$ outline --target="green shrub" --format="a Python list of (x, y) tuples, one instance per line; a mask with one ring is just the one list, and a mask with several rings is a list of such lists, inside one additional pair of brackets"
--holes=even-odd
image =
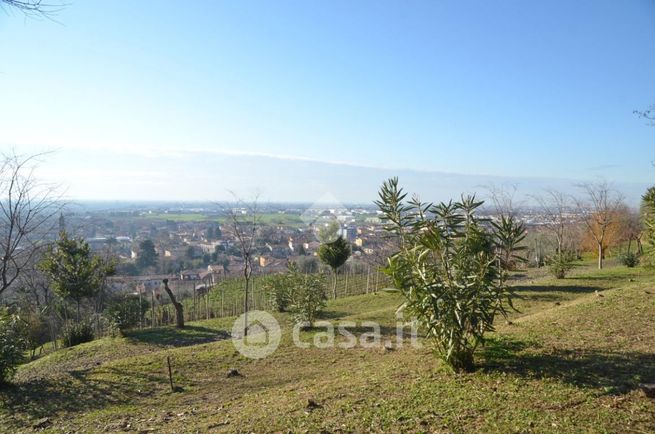
[(321, 273), (304, 275), (297, 272), (293, 272), (289, 280), (293, 286), (291, 297), (290, 310), (294, 315), (297, 322), (306, 322), (312, 325), (321, 311), (325, 308), (327, 298), (326, 293), (327, 287), (325, 274)]
[(26, 346), (31, 352), (31, 357), (34, 358), (36, 354), (37, 349), (51, 340), (50, 330), (45, 318), (38, 312), (31, 312), (26, 315), (21, 315), (26, 342)]
[(13, 375), (18, 365), (23, 359), (24, 351), (27, 346), (20, 320), (17, 316), (9, 314), (6, 310), (0, 310), (0, 384), (9, 381)]
[(289, 273), (279, 273), (264, 277), (261, 286), (265, 292), (269, 295), (272, 304), (278, 312), (286, 312), (291, 304), (293, 286), (289, 278)]
[[(496, 314), (507, 315), (506, 304), (511, 307), (511, 292), (505, 283), (506, 277), (495, 242), (498, 235), (487, 228), (484, 219), (477, 216), (475, 211), (484, 203), (472, 197), (462, 198), (460, 202), (434, 204), (421, 202), (417, 197), (405, 203), (406, 193), (399, 187), (397, 179), (393, 178), (384, 183), (379, 193), (380, 200), (376, 203), (382, 212), (386, 230), (397, 238), (398, 251), (390, 257), (385, 271), (393, 280), (395, 287), (402, 291), (406, 300), (404, 309), (416, 319), (444, 361), (456, 371), (469, 371), (474, 369), (473, 354), (478, 345), (483, 342), (485, 333), (494, 330), (493, 324)], [(515, 255), (514, 251), (510, 249), (509, 257)]]
[(576, 258), (575, 254), (571, 252), (562, 252), (549, 257), (546, 262), (552, 275), (558, 279), (564, 279), (569, 272), (576, 266), (575, 262)]
[(492, 221), (490, 222), (494, 230), (494, 237), (501, 265), (504, 270), (516, 270), (519, 264), (524, 264), (528, 261), (523, 254), (518, 254), (518, 252), (523, 252), (527, 250), (527, 246), (522, 244), (526, 236), (526, 232), (524, 224), (512, 216), (508, 216), (502, 215), (498, 222)]
[(89, 342), (94, 339), (94, 333), (92, 325), (88, 322), (84, 322), (74, 323), (70, 322), (65, 324), (62, 330), (62, 335), (63, 345), (66, 347), (70, 347), (78, 345), (82, 343)]
[(290, 311), (298, 322), (307, 322), (312, 324), (320, 312), (325, 306), (326, 298), (326, 277), (324, 273), (303, 274), (295, 262), (290, 262), (287, 272), (273, 275), (266, 277), (263, 286), (270, 295), (272, 303), (280, 313)]
[(145, 321), (145, 314), (149, 308), (149, 302), (144, 298), (140, 298), (136, 295), (128, 294), (116, 296), (110, 300), (104, 312), (104, 316), (109, 320), (109, 322), (116, 326), (121, 330), (125, 330), (139, 326)]
[(633, 268), (637, 266), (640, 262), (639, 255), (635, 253), (631, 252), (622, 253), (619, 257), (621, 264), (629, 268)]

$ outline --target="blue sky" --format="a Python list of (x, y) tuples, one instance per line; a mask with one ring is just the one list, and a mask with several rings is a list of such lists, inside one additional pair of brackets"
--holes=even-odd
[[(375, 187), (357, 188), (357, 173), (373, 176), (417, 171), (433, 178), (432, 172), (501, 177), (518, 182), (531, 177), (574, 181), (602, 176), (619, 184), (645, 185), (655, 180), (655, 130), (631, 113), (655, 103), (655, 1), (388, 1), (206, 1), (182, 2), (74, 0), (54, 18), (58, 21), (26, 19), (18, 12), (0, 13), (0, 148), (26, 152), (57, 149), (40, 166), (41, 175), (66, 187), (71, 198), (213, 200), (256, 189), (272, 200), (311, 200), (326, 193), (307, 188), (330, 190), (345, 200), (373, 200)], [(289, 162), (312, 164), (313, 171), (298, 170)], [(330, 176), (336, 167), (348, 182)], [(375, 186), (383, 179), (365, 180)]]

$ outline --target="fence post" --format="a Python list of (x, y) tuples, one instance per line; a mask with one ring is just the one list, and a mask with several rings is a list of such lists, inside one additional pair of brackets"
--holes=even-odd
[(155, 307), (154, 288), (151, 292), (151, 309), (150, 307), (151, 313), (151, 328), (154, 328), (155, 326)]
[(369, 292), (369, 288), (370, 274), (370, 266), (367, 267), (366, 285), (366, 294), (370, 293)]

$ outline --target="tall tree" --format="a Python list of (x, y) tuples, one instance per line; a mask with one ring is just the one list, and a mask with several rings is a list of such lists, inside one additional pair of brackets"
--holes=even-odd
[(66, 231), (66, 227), (65, 218), (62, 212), (60, 214), (58, 222), (59, 228), (59, 232), (61, 232)]
[(107, 262), (92, 253), (88, 243), (81, 239), (70, 238), (66, 232), (61, 232), (58, 239), (45, 255), (40, 267), (51, 280), (53, 290), (62, 298), (75, 301), (77, 306), (77, 320), (80, 321), (80, 305), (82, 300), (93, 296), (101, 289), (105, 281), (106, 276), (112, 274), (114, 269), (113, 264)]
[(23, 156), (13, 154), (0, 156), (0, 295), (16, 281), (25, 269), (29, 267), (42, 247), (44, 238), (54, 227), (56, 219), (54, 218), (62, 208), (61, 196), (50, 186), (38, 182), (34, 175), (36, 161), (41, 155)]
[(522, 204), (522, 202), (517, 201), (516, 197), (518, 189), (518, 186), (514, 184), (508, 185), (498, 185), (491, 183), (486, 188), (488, 192), (489, 199), (492, 204), (495, 216), (500, 220), (503, 216), (507, 218), (511, 218), (516, 216), (517, 210)]
[(622, 195), (613, 189), (604, 180), (596, 183), (584, 183), (579, 186), (585, 194), (585, 198), (577, 200), (578, 208), (582, 216), (582, 220), (589, 234), (593, 239), (596, 245), (598, 257), (598, 268), (602, 270), (605, 253), (606, 243), (606, 238), (610, 230), (615, 226), (619, 224), (619, 215), (618, 210), (624, 206)]
[(149, 239), (147, 239), (140, 242), (139, 247), (139, 251), (137, 259), (137, 266), (142, 269), (144, 269), (156, 265), (157, 261), (158, 254), (156, 252), (154, 243)]
[(342, 266), (347, 261), (351, 254), (351, 248), (349, 244), (342, 236), (338, 236), (335, 241), (328, 243), (323, 243), (319, 248), (318, 253), (319, 257), (324, 263), (330, 267), (333, 273), (333, 297), (335, 300), (337, 296), (336, 289), (338, 268)]
[(546, 217), (544, 227), (555, 239), (556, 246), (555, 249), (557, 255), (561, 255), (569, 246), (565, 246), (565, 240), (570, 237), (567, 236), (572, 222), (571, 212), (574, 208), (569, 196), (557, 190), (548, 190), (542, 195), (537, 195), (533, 197), (538, 204), (541, 212)]
[(250, 203), (246, 203), (233, 194), (236, 201), (235, 206), (229, 209), (228, 212), (232, 234), (237, 241), (238, 247), (243, 260), (243, 266), (242, 271), (245, 283), (244, 306), (244, 327), (243, 332), (245, 337), (248, 332), (248, 313), (250, 301), (249, 297), (251, 280), (253, 268), (253, 256), (256, 250), (260, 228), (261, 216), (258, 207), (258, 197), (256, 196)]

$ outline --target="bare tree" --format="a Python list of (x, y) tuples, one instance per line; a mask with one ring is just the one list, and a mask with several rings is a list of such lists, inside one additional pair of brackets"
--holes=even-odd
[(30, 265), (45, 242), (45, 237), (51, 232), (57, 221), (54, 217), (58, 215), (63, 205), (61, 197), (53, 187), (38, 182), (34, 176), (35, 164), (40, 155), (22, 156), (13, 154), (1, 156), (0, 167), (0, 295), (11, 286)]
[(253, 256), (257, 242), (260, 225), (261, 216), (258, 207), (258, 196), (255, 196), (250, 204), (245, 202), (234, 195), (236, 202), (233, 207), (229, 208), (228, 213), (230, 221), (230, 228), (233, 235), (236, 240), (243, 259), (243, 275), (245, 282), (244, 311), (244, 326), (243, 335), (247, 337), (248, 329), (248, 319), (250, 284), (253, 267)]
[(10, 8), (18, 10), (29, 16), (44, 16), (49, 18), (64, 8), (67, 4), (63, 2), (55, 1), (51, 2), (51, 1), (46, 2), (42, 0), (0, 0), (0, 7), (7, 6)]
[(620, 223), (620, 219), (618, 211), (624, 206), (622, 194), (612, 189), (606, 181), (600, 181), (596, 183), (584, 183), (579, 185), (585, 195), (585, 199), (576, 199), (576, 202), (582, 216), (582, 220), (587, 230), (597, 245), (598, 261), (598, 268), (602, 270), (605, 250), (606, 237), (609, 231), (614, 226)]
[(507, 271), (514, 270), (517, 264), (527, 262), (527, 258), (520, 252), (528, 250), (524, 242), (527, 232), (524, 224), (520, 219), (518, 215), (518, 209), (523, 205), (523, 201), (517, 201), (516, 198), (518, 188), (516, 184), (498, 186), (490, 183), (487, 187), (489, 198), (495, 210), (491, 224), (495, 229), (495, 244), (500, 260), (502, 268)]
[(39, 268), (39, 264), (41, 260), (41, 252), (38, 252), (35, 256), (34, 260), (24, 269), (16, 283), (17, 288), (19, 292), (23, 292), (29, 299), (29, 304), (37, 308), (49, 305), (53, 298), (53, 293), (50, 289), (49, 280)]
[(485, 187), (488, 193), (488, 200), (492, 203), (494, 210), (494, 215), (499, 219), (503, 217), (511, 218), (516, 217), (517, 209), (523, 205), (523, 202), (516, 199), (518, 188), (517, 184), (503, 185), (498, 185), (491, 183)]
[(185, 324), (184, 321), (183, 304), (177, 300), (174, 294), (170, 288), (168, 284), (169, 280), (164, 278), (162, 281), (165, 290), (171, 300), (176, 312), (176, 328), (184, 328)]
[(569, 196), (557, 190), (547, 190), (541, 195), (537, 195), (533, 196), (546, 220), (544, 227), (556, 239), (556, 253), (561, 254), (566, 247), (564, 244), (567, 233), (572, 223), (572, 219), (571, 212), (574, 206)]
[(622, 235), (628, 242), (627, 253), (631, 252), (632, 241), (635, 241), (637, 248), (637, 254), (642, 254), (643, 250), (641, 242), (642, 232), (642, 225), (640, 213), (634, 209), (626, 208), (622, 214), (621, 213), (623, 219), (622, 226)]

